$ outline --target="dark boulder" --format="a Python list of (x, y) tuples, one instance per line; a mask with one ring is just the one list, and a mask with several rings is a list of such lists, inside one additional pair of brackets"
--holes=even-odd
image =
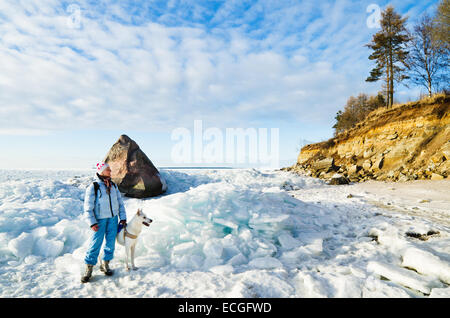
[(328, 184), (331, 185), (340, 185), (349, 184), (349, 180), (345, 177), (341, 175), (337, 174), (335, 174), (330, 180)]
[(160, 173), (143, 151), (139, 147), (136, 142), (126, 135), (121, 135), (115, 144), (111, 148), (103, 161), (110, 165), (112, 172), (111, 176), (113, 181), (118, 185), (120, 192), (124, 193), (126, 197), (141, 198), (151, 197), (163, 193), (167, 188), (165, 181), (161, 178)]

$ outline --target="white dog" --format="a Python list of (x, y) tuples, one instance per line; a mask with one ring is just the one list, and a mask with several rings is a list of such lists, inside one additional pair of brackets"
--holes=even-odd
[(126, 252), (126, 269), (130, 271), (129, 263), (129, 259), (131, 255), (131, 265), (133, 270), (137, 269), (134, 262), (135, 248), (137, 243), (137, 239), (142, 229), (142, 225), (149, 226), (152, 221), (151, 219), (145, 216), (141, 209), (138, 209), (137, 212), (130, 222), (118, 232), (116, 239), (119, 244), (125, 246)]

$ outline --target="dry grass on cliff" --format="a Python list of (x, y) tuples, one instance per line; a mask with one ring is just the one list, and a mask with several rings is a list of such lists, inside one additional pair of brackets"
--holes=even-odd
[(391, 122), (401, 121), (428, 116), (432, 114), (440, 119), (444, 116), (449, 114), (450, 110), (450, 95), (441, 93), (432, 96), (423, 98), (417, 101), (399, 104), (394, 104), (392, 108), (381, 107), (369, 113), (363, 121), (358, 123), (353, 127), (343, 132), (328, 140), (321, 142), (304, 146), (301, 150), (327, 149), (335, 145), (341, 141), (346, 140), (356, 135), (361, 135), (372, 129), (386, 125)]
[(381, 107), (375, 110), (368, 114), (368, 117), (371, 116), (383, 113), (384, 112), (399, 109), (397, 108), (401, 108), (420, 107), (429, 105), (442, 104), (449, 103), (450, 101), (450, 95), (443, 93), (437, 93), (430, 97), (427, 96), (419, 100), (405, 103), (399, 103), (395, 104), (390, 108), (385, 107)]

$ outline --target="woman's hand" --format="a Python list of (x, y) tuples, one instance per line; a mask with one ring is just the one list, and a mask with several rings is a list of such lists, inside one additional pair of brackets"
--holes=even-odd
[(99, 228), (98, 224), (93, 224), (95, 225), (91, 225), (91, 229), (96, 232), (97, 232)]

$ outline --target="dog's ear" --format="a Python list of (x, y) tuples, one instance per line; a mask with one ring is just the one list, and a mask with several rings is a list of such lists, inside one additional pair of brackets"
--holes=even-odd
[(138, 209), (137, 211), (137, 215), (140, 216), (141, 212), (141, 209)]

